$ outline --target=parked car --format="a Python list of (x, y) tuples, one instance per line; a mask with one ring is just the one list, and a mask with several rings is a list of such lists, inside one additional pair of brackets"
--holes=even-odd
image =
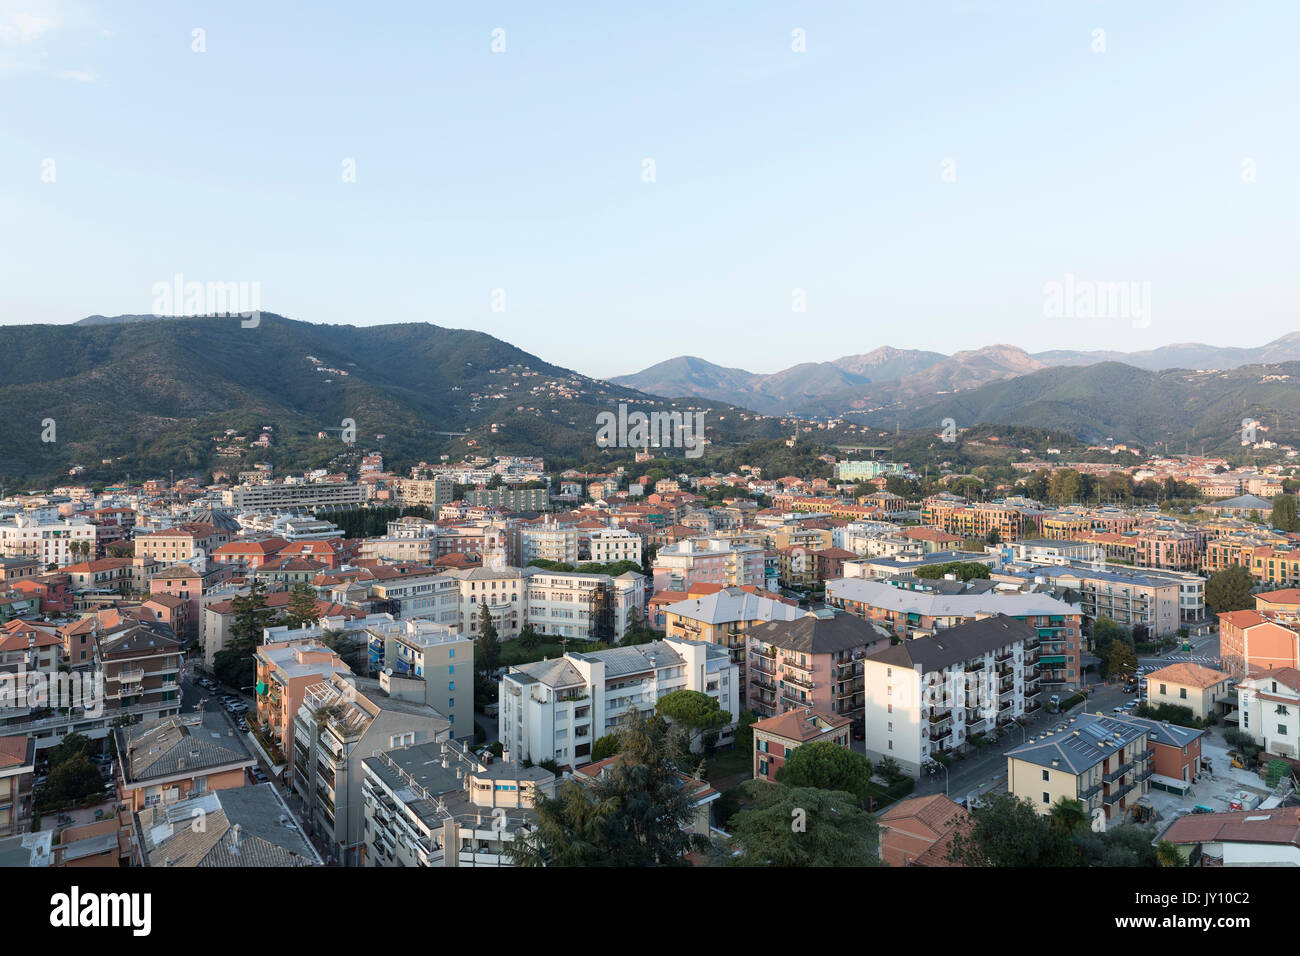
[(89, 758), (91, 762), (102, 768), (105, 766), (111, 766), (113, 759), (110, 754), (100, 753), (102, 754), (95, 754)]
[(1113, 707), (1113, 713), (1118, 715), (1126, 713), (1126, 710), (1124, 706), (1117, 706)]
[(249, 708), (247, 704), (242, 702), (241, 702), (228, 705), (227, 710), (233, 715), (241, 715), (248, 712)]
[(256, 768), (251, 771), (254, 779), (257, 783), (266, 783), (269, 779), (266, 773), (260, 768)]

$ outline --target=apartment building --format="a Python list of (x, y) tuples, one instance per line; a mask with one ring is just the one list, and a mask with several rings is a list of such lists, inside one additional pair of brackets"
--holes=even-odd
[(1185, 571), (1193, 571), (1199, 567), (1204, 542), (1195, 534), (1169, 530), (1140, 531), (1134, 538), (1134, 562), (1136, 566)]
[(1041, 534), (1043, 513), (1034, 509), (982, 503), (971, 504), (931, 498), (922, 503), (921, 524), (939, 528), (966, 539), (981, 539), (995, 533), (1000, 541), (1010, 542)]
[(523, 572), (526, 583), (526, 620), (538, 633), (594, 642), (613, 643), (619, 640), (632, 624), (642, 619), (646, 598), (646, 577), (633, 571), (617, 576), (571, 572), (552, 572), (527, 567)]
[(515, 545), (513, 549), (517, 565), (526, 566), (534, 560), (543, 560), (577, 565), (579, 558), (579, 531), (571, 524), (563, 524), (550, 517), (537, 522), (521, 524), (515, 531)]
[(474, 640), (442, 624), (427, 620), (394, 620), (372, 623), (366, 629), (372, 668), (381, 674), (381, 682), (402, 683), (402, 699), (420, 699), (450, 721), (452, 737), (461, 738), (473, 735), (474, 651)]
[(1259, 547), (1252, 551), (1248, 567), (1253, 577), (1262, 584), (1269, 587), (1282, 589), (1300, 586), (1300, 547)]
[(629, 561), (642, 564), (642, 537), (625, 529), (607, 529), (593, 530), (584, 536), (589, 543), (589, 552), (590, 560), (595, 563), (607, 564), (624, 561)]
[(1083, 615), (1093, 619), (1106, 617), (1130, 629), (1143, 624), (1155, 638), (1173, 637), (1184, 623), (1181, 614), (1182, 587), (1179, 583), (1137, 573), (1120, 571), (1078, 570), (1072, 568), (1050, 574), (1049, 579), (1058, 587), (1070, 589), (1078, 594)]
[(211, 555), (213, 563), (221, 565), (238, 565), (253, 570), (271, 562), (288, 546), (289, 542), (284, 538), (276, 536), (256, 539), (236, 539), (217, 548)]
[(874, 460), (863, 460), (857, 461), (848, 460), (835, 463), (834, 474), (837, 479), (846, 482), (864, 482), (878, 477), (894, 475), (901, 476), (906, 473), (906, 465), (902, 463)]
[(1099, 815), (1113, 825), (1127, 821), (1126, 809), (1149, 791), (1155, 753), (1146, 725), (1135, 720), (1115, 719), (1095, 714), (1082, 714), (1067, 720), (1063, 729), (1050, 729), (1006, 753), (1009, 792), (1031, 803), (1044, 816), (1059, 799), (1078, 800), (1093, 820)]
[(849, 750), (852, 717), (826, 713), (810, 708), (792, 710), (758, 721), (751, 726), (753, 741), (753, 779), (777, 782), (777, 771), (784, 767), (792, 752), (801, 745), (826, 741)]
[(1178, 662), (1158, 669), (1146, 675), (1148, 701), (1153, 707), (1165, 704), (1185, 707), (1191, 710), (1193, 717), (1204, 720), (1211, 715), (1221, 714), (1227, 705), (1231, 679), (1230, 674), (1189, 662)]
[(256, 760), (244, 745), (242, 735), (236, 733), (221, 712), (206, 711), (185, 715), (176, 715), (117, 728), (113, 731), (118, 755), (118, 798), (134, 812), (183, 800), (192, 795), (245, 786), (247, 779), (246, 771), (256, 766)]
[(210, 555), (218, 548), (230, 542), (231, 534), (208, 524), (188, 523), (161, 530), (136, 535), (133, 541), (136, 555), (153, 558), (161, 564), (168, 565), (190, 561), (197, 557)]
[(99, 636), (98, 647), (100, 663), (104, 673), (106, 705), (112, 709), (130, 709), (132, 713), (143, 713), (145, 720), (161, 720), (180, 713), (181, 704), (180, 675), (183, 654), (182, 643), (162, 624), (132, 623), (122, 629)]
[(889, 642), (887, 631), (849, 615), (819, 608), (793, 620), (774, 620), (753, 626), (748, 630), (747, 705), (762, 717), (772, 717), (793, 709), (811, 708), (831, 715), (862, 719), (864, 702), (863, 661), (869, 653)]
[(513, 865), (509, 850), (512, 843), (531, 835), (536, 819), (534, 808), (539, 798), (554, 797), (556, 777), (544, 768), (477, 757), (466, 748), (452, 741), (417, 745), (382, 752), (362, 760), (363, 840), (363, 865), (379, 867), (497, 867)]
[(775, 620), (791, 621), (807, 613), (792, 601), (763, 593), (756, 588), (729, 587), (690, 597), (667, 605), (662, 609), (664, 630), (667, 637), (708, 642), (726, 649), (739, 670), (739, 682), (743, 698), (748, 699), (747, 652), (747, 633), (753, 626)]
[(920, 637), (873, 651), (864, 660), (866, 754), (874, 760), (892, 757), (908, 773), (916, 777), (936, 755), (967, 750), (973, 737), (999, 733), (1018, 718), (1038, 711), (1041, 686), (1037, 630), (1024, 622), (1000, 615), (942, 630), (933, 636)]
[(333, 505), (356, 505), (366, 501), (370, 494), (369, 486), (355, 482), (325, 482), (303, 483), (267, 482), (268, 483), (240, 485), (222, 492), (222, 503), (225, 508), (240, 511), (266, 511), (311, 510)]
[(47, 518), (40, 513), (24, 513), (0, 519), (0, 556), (8, 558), (35, 558), (44, 567), (61, 567), (77, 561), (77, 552), (73, 551), (74, 542), (78, 548), (89, 546), (89, 555), (95, 555), (97, 527), (82, 516), (64, 519)]
[(765, 586), (764, 549), (755, 546), (739, 544), (716, 538), (689, 538), (659, 548), (653, 567), (653, 585), (656, 592), (663, 590), (687, 591), (693, 584), (710, 583), (725, 586)]
[(527, 580), (523, 572), (516, 568), (476, 568), (472, 569), (452, 569), (444, 572), (444, 577), (456, 581), (458, 592), (458, 629), (463, 634), (475, 639), (481, 632), (480, 623), (481, 609), (486, 603), (499, 639), (505, 640), (517, 637), (527, 620)]
[(397, 492), (404, 505), (438, 508), (451, 502), (454, 496), (455, 480), (449, 476), (437, 476), (431, 479), (402, 479), (397, 484)]
[(465, 613), (462, 578), (455, 572), (439, 572), (428, 566), (418, 564), (379, 565), (369, 569), (363, 580), (369, 585), (369, 596), (377, 604), (396, 617), (427, 619), (448, 627), (465, 629)]
[(1079, 608), (1034, 591), (1002, 593), (997, 591), (948, 594), (936, 591), (894, 586), (883, 582), (847, 578), (827, 583), (827, 603), (885, 628), (887, 632), (905, 640), (937, 634), (946, 629), (999, 614), (1025, 622), (1036, 628), (1041, 647), (1040, 667), (1043, 683), (1077, 688), (1082, 680), (1082, 657), (1085, 647)]
[(842, 563), (843, 576), (884, 580), (900, 580), (917, 578), (917, 571), (924, 568), (956, 563), (980, 564), (992, 568), (1001, 560), (998, 554), (988, 552), (942, 551), (925, 552), (911, 551), (888, 557), (865, 557), (846, 559)]
[(1268, 618), (1253, 610), (1232, 611), (1218, 614), (1220, 642), (1219, 652), (1223, 669), (1233, 677), (1239, 680), (1258, 669), (1300, 668), (1300, 632), (1292, 622), (1285, 623)]
[(27, 831), (30, 827), (33, 804), (36, 739), (23, 735), (0, 737), (0, 838), (7, 838)]
[(549, 492), (548, 488), (538, 488), (530, 489), (501, 487), (465, 491), (464, 498), (466, 504), (472, 507), (483, 507), (520, 512), (529, 511), (545, 511), (550, 507)]
[[(500, 682), (499, 734), (508, 759), (538, 763), (548, 759), (572, 768), (589, 762), (593, 742), (617, 730), (634, 710), (644, 717), (653, 712), (659, 698), (675, 690), (699, 691), (717, 699), (721, 709), (730, 713), (733, 724), (740, 714), (738, 671), (725, 650), (704, 642), (668, 639), (638, 646), (587, 653), (570, 652), (559, 658), (511, 667)], [(735, 729), (725, 727), (718, 742), (729, 741)]]
[(348, 866), (360, 865), (365, 861), (362, 794), (363, 760), (379, 752), (451, 738), (451, 722), (428, 705), (394, 696), (380, 686), (380, 682), (334, 674), (328, 680), (307, 688), (294, 722), (292, 788), (305, 803), (304, 822), (311, 834), (326, 842), (332, 849), (331, 856)]
[(260, 724), (269, 729), (269, 737), (286, 753), (291, 752), (292, 722), (301, 704), (305, 690), (337, 673), (346, 675), (351, 672), (335, 652), (321, 644), (309, 641), (268, 641), (255, 649), (257, 717)]
[(182, 616), (186, 623), (186, 629), (176, 635), (187, 641), (196, 641), (200, 636), (201, 604), (203, 594), (229, 578), (231, 569), (220, 566), (213, 566), (204, 571), (198, 571), (187, 564), (176, 564), (155, 571), (148, 583), (148, 592), (155, 597), (166, 595), (181, 599), (186, 606)]
[(1237, 685), (1237, 689), (1241, 730), (1251, 735), (1267, 754), (1294, 762), (1300, 759), (1300, 670), (1293, 667), (1254, 671)]

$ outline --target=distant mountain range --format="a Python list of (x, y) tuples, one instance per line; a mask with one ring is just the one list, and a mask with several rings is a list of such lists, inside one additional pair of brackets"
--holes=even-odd
[[(713, 443), (742, 442), (783, 434), (780, 424), (713, 401), (669, 401), (578, 375), (483, 333), (418, 323), (366, 326), (312, 324), (262, 312), (259, 326), (244, 329), (239, 318), (90, 317), (72, 325), (0, 325), (0, 484), (47, 482), (81, 464), (84, 481), (120, 480), (124, 475), (205, 474), (217, 468), (233, 473), (261, 461), (289, 470), (352, 464), (358, 448), (379, 449), (396, 466), (446, 454), (541, 454), (597, 461), (597, 415), (622, 403), (646, 411), (708, 407), (707, 436)], [(338, 438), (345, 418), (355, 421), (357, 448), (346, 447)], [(244, 453), (222, 456), (219, 449), (235, 447), (226, 430), (245, 435)], [(271, 447), (248, 447), (270, 425)]]
[(803, 363), (773, 374), (759, 374), (716, 365), (700, 358), (686, 356), (664, 361), (635, 374), (615, 377), (611, 382), (657, 395), (677, 397), (691, 396), (738, 403), (770, 415), (797, 414), (825, 417), (876, 411), (901, 406), (914, 408), (939, 401), (942, 395), (1037, 373), (1050, 368), (1084, 367), (1112, 361), (1143, 370), (1228, 370), (1250, 365), (1300, 361), (1300, 332), (1294, 332), (1258, 348), (1218, 347), (1199, 344), (1176, 344), (1141, 352), (1055, 350), (1031, 353), (1012, 345), (993, 345), (948, 356), (938, 352), (885, 348), (820, 363)]

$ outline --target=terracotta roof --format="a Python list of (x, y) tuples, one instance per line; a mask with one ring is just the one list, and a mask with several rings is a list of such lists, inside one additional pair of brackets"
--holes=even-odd
[(1239, 628), (1246, 628), (1265, 623), (1266, 619), (1255, 610), (1239, 610), (1231, 612), (1220, 612), (1219, 619)]
[(1178, 662), (1152, 672), (1146, 675), (1148, 682), (1154, 679), (1176, 684), (1206, 689), (1230, 678), (1229, 674), (1189, 662)]
[(1266, 678), (1274, 680), (1295, 691), (1300, 692), (1300, 671), (1295, 668), (1287, 667), (1269, 669), (1258, 667), (1252, 667), (1248, 675), (1248, 679), (1257, 679)]
[(1300, 604), (1300, 588), (1290, 588), (1255, 594), (1257, 602), (1262, 601), (1277, 604)]
[(288, 542), (281, 538), (269, 538), (253, 541), (232, 541), (218, 548), (214, 553), (222, 555), (253, 554), (260, 554), (264, 555), (277, 553), (288, 546)]
[[(800, 708), (753, 723), (754, 730), (802, 742), (812, 740), (850, 725), (852, 721), (851, 717), (834, 715), (810, 708)], [(819, 726), (812, 721), (815, 717), (830, 725), (826, 727)]]
[(25, 736), (0, 737), (0, 768), (10, 768), (25, 765), (29, 744), (29, 738)]
[(1264, 811), (1258, 810), (1186, 815), (1173, 823), (1162, 838), (1180, 844), (1231, 842), (1236, 843), (1288, 844), (1300, 847), (1300, 808), (1292, 807)]

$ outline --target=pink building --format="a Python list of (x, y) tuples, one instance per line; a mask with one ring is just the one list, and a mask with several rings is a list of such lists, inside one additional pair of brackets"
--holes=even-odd
[(737, 544), (726, 540), (699, 537), (686, 539), (660, 547), (653, 568), (654, 590), (688, 591), (693, 584), (710, 583), (725, 586), (764, 585), (764, 550), (752, 545)]
[(752, 727), (754, 751), (753, 758), (753, 778), (776, 782), (776, 772), (784, 766), (790, 753), (800, 745), (824, 741), (828, 741), (849, 749), (850, 743), (851, 717), (825, 713), (809, 708), (792, 711), (756, 722)]

